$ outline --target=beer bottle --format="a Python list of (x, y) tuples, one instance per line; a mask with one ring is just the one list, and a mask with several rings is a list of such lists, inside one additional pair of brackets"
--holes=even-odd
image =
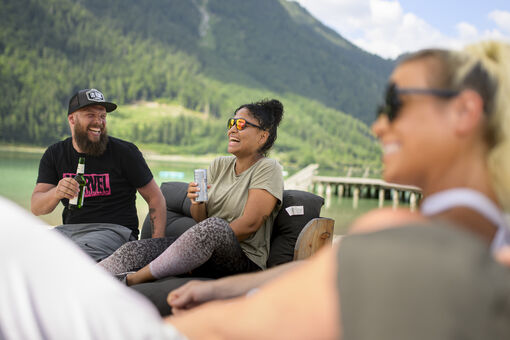
[(69, 209), (78, 209), (82, 207), (84, 203), (84, 197), (86, 181), (84, 176), (85, 162), (85, 158), (83, 157), (79, 157), (79, 160), (77, 169), (76, 174), (74, 178), (78, 183), (79, 185), (79, 194), (75, 197), (69, 200)]

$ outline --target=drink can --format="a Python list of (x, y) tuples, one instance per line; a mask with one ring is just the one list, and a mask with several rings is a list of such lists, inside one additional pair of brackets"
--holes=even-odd
[(197, 192), (198, 195), (195, 200), (197, 202), (205, 202), (208, 200), (207, 187), (207, 169), (195, 169), (194, 172), (194, 181), (198, 184), (199, 192)]

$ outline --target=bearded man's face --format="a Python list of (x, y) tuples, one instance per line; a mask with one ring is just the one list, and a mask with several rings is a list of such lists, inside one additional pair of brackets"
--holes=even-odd
[(83, 153), (94, 156), (99, 156), (103, 154), (106, 149), (108, 138), (106, 124), (106, 110), (101, 105), (96, 105), (92, 106), (88, 106), (73, 113), (75, 121), (74, 128), (74, 138), (76, 143)]

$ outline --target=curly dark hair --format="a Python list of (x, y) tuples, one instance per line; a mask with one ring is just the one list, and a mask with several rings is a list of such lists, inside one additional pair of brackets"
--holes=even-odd
[(281, 102), (275, 99), (269, 100), (265, 99), (254, 103), (240, 105), (235, 111), (236, 114), (240, 109), (245, 108), (257, 119), (261, 128), (269, 132), (268, 138), (266, 142), (259, 150), (260, 154), (266, 155), (273, 145), (277, 137), (277, 128), (282, 119), (284, 110), (283, 105)]

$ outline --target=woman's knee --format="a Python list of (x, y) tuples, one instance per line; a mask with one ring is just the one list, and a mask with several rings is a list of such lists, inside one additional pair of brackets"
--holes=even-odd
[(126, 254), (130, 254), (134, 252), (138, 247), (137, 241), (132, 241), (125, 243), (115, 251), (115, 254), (117, 254), (117, 256), (123, 256)]
[(132, 241), (128, 242), (123, 245), (115, 252), (119, 256), (132, 256), (133, 254), (140, 255), (149, 252), (161, 252), (165, 250), (168, 245), (166, 243), (167, 238), (159, 238), (155, 239), (147, 239)]
[(226, 232), (232, 232), (232, 230), (228, 222), (223, 219), (216, 217), (210, 217), (200, 223), (203, 229), (207, 231), (211, 231), (219, 233)]
[(230, 239), (236, 237), (228, 222), (220, 218), (215, 217), (211, 217), (201, 222), (188, 231), (193, 235), (194, 242), (200, 244), (204, 247), (211, 247), (215, 248), (220, 245), (226, 243)]

